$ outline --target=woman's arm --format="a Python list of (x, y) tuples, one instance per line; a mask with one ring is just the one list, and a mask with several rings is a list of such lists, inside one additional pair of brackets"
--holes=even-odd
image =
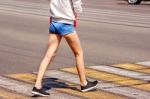
[(82, 1), (80, 0), (72, 0), (75, 13), (77, 14), (78, 13), (82, 13), (82, 7), (81, 4), (82, 6)]

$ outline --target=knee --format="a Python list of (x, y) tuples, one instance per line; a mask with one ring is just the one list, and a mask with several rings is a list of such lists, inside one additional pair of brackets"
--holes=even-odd
[(83, 51), (78, 51), (80, 52), (75, 52), (74, 54), (76, 58), (82, 58), (83, 56)]
[(56, 53), (49, 53), (47, 54), (46, 54), (45, 58), (48, 59), (50, 59), (56, 56)]
[(52, 58), (52, 54), (47, 54), (45, 57), (45, 59), (50, 60)]
[(56, 52), (54, 53), (53, 53), (52, 57), (55, 57), (56, 56)]

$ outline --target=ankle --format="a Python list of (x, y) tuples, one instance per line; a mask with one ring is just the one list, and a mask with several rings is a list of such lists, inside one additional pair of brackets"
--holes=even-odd
[(81, 83), (81, 86), (86, 86), (88, 82), (87, 81), (86, 79), (85, 81)]
[(41, 89), (43, 87), (38, 85), (37, 85), (33, 86), (37, 88), (37, 89)]

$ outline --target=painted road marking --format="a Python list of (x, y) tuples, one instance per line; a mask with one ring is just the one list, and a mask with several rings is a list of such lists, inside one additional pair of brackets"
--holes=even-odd
[[(33, 87), (33, 85), (28, 83), (18, 81), (18, 79), (16, 80), (0, 76), (0, 87), (7, 89), (11, 91), (16, 92), (27, 96), (30, 97), (26, 99), (32, 99), (31, 95), (32, 97), (31, 91)], [(55, 90), (51, 89), (53, 90), (50, 90), (50, 96), (46, 98), (41, 98), (44, 99), (67, 99), (69, 97), (71, 99), (81, 99), (81, 97), (73, 96), (70, 95), (65, 93), (59, 92)], [(16, 96), (11, 96), (10, 99), (12, 99)], [(14, 98), (17, 99), (25, 99), (23, 98)], [(9, 97), (7, 98), (9, 99)], [(33, 99), (35, 99), (34, 97)]]
[(35, 75), (28, 73), (17, 73), (19, 74), (15, 73), (17, 74), (9, 74), (5, 76), (9, 77), (19, 80), (20, 78), (23, 82), (24, 81), (28, 83), (32, 83), (36, 81), (36, 75)]
[[(124, 86), (128, 86), (142, 90), (149, 91), (150, 91), (150, 83), (145, 81), (138, 80), (128, 77), (118, 75), (107, 72), (99, 71), (94, 70), (90, 69), (87, 68), (86, 71), (86, 75), (89, 77), (94, 78), (99, 80), (103, 80), (108, 82), (112, 82), (116, 84), (119, 84)], [(61, 70), (72, 73), (77, 74), (77, 71), (75, 67), (73, 68), (67, 68), (61, 69)]]
[[(99, 80), (99, 82), (97, 86), (98, 89), (110, 92), (116, 94), (126, 96), (133, 98), (140, 99), (144, 99), (148, 97), (149, 95), (150, 97), (150, 93), (145, 91), (133, 88), (127, 87), (128, 86), (123, 86), (123, 87), (118, 84), (116, 84), (105, 82), (101, 80)], [(67, 72), (60, 71), (54, 70), (50, 70), (46, 72), (45, 76), (54, 78), (58, 78), (58, 77), (66, 81), (72, 82), (78, 84), (79, 84), (79, 80), (78, 75), (71, 74)], [(89, 78), (88, 78), (90, 80), (94, 80)]]
[[(48, 86), (49, 84), (49, 86), (52, 85), (51, 87), (56, 86), (58, 87), (54, 88), (58, 91), (64, 92), (70, 94), (86, 98), (91, 98), (93, 99), (104, 98), (102, 99), (106, 98), (110, 98), (111, 96), (111, 99), (124, 99), (128, 98), (124, 96), (125, 97), (118, 95), (117, 95), (107, 92), (99, 90), (92, 92), (83, 93), (79, 91), (79, 88), (75, 86), (76, 87), (68, 87), (73, 85), (73, 83), (68, 82), (62, 83), (65, 81), (58, 80), (58, 83), (57, 81), (53, 82), (49, 82)], [(30, 83), (33, 83), (31, 84), (36, 83), (33, 81), (37, 78), (33, 78), (36, 77), (35, 74), (30, 74), (24, 73), (26, 74), (18, 74), (6, 75), (9, 77), (19, 80)], [(59, 86), (55, 84), (60, 84)], [(59, 77), (58, 75), (57, 77)], [(45, 83), (47, 83), (46, 81)], [(30, 75), (32, 76), (29, 76)]]
[(25, 84), (21, 82), (14, 80), (4, 77), (0, 76), (0, 87), (2, 87), (9, 90), (17, 92), (17, 93), (21, 93), (27, 95), (27, 96), (31, 96), (31, 93), (30, 95), (32, 88), (32, 86), (28, 84)]
[(22, 95), (21, 95), (17, 93), (12, 92), (14, 91), (9, 91), (1, 87), (0, 88), (0, 99), (29, 99), (29, 97)]
[(136, 64), (142, 65), (150, 67), (150, 61), (147, 61), (143, 62), (137, 62)]
[(150, 67), (142, 65), (134, 64), (118, 64), (114, 65), (111, 65), (119, 68), (120, 68), (134, 71), (143, 73), (150, 74)]
[[(139, 62), (141, 63), (131, 64), (121, 64), (122, 66), (119, 67), (120, 63), (118, 66), (110, 67), (112, 66), (101, 66), (103, 65), (88, 67), (86, 70), (87, 76), (91, 78), (87, 79), (93, 80), (92, 78), (100, 80), (97, 87), (98, 89), (96, 92), (84, 93), (79, 92), (80, 87), (76, 84), (79, 84), (79, 80), (78, 75), (73, 75), (77, 73), (76, 68), (65, 68), (60, 70), (62, 71), (52, 70), (48, 70), (45, 75), (46, 77), (44, 80), (48, 81), (47, 85), (53, 87), (52, 90), (48, 91), (52, 94), (48, 98), (58, 99), (60, 98), (65, 99), (69, 97), (71, 97), (74, 99), (89, 98), (89, 97), (93, 99), (93, 96), (95, 96), (94, 99), (99, 97), (104, 98), (108, 98), (113, 97), (114, 99), (119, 98), (132, 98), (145, 99), (150, 98), (150, 82), (146, 82), (150, 80), (149, 70), (149, 66), (144, 66), (149, 64), (149, 62)], [(35, 83), (36, 77), (36, 75), (31, 73), (22, 73), (18, 74), (14, 74), (6, 75), (8, 78), (0, 76), (0, 87), (10, 90), (9, 94), (12, 91), (17, 93), (11, 93), (14, 94), (19, 93), (26, 97), (32, 96), (31, 91), (33, 87), (33, 85), (31, 84)], [(140, 72), (136, 70), (145, 70), (144, 71), (144, 73), (140, 71)], [(6, 91), (4, 90), (4, 95), (7, 91), (6, 89)], [(5, 96), (1, 96), (1, 93), (0, 94), (0, 98)], [(124, 69), (120, 67), (125, 66)], [(0, 93), (1, 92), (3, 92), (3, 90), (1, 91), (0, 89)], [(9, 99), (9, 96), (8, 97), (8, 98), (5, 99)], [(10, 98), (10, 99), (14, 99), (12, 98)], [(148, 80), (146, 81), (143, 80)]]
[[(118, 94), (120, 94), (128, 96), (135, 98), (139, 98), (142, 99), (147, 98), (145, 97), (150, 96), (150, 93), (135, 89), (126, 87), (115, 87), (120, 85), (118, 85), (107, 83), (100, 82), (99, 86), (98, 84), (99, 89), (103, 89), (104, 90), (113, 93), (111, 92)], [(23, 83), (16, 81), (8, 79), (9, 78), (0, 77), (1, 81), (0, 79), (0, 84), (1, 86), (11, 90), (14, 89), (12, 90), (17, 90), (19, 92), (23, 92), (25, 94), (30, 94), (31, 89), (32, 91), (32, 86), (30, 85), (29, 87), (29, 84)], [(57, 77), (55, 78), (59, 77), (65, 80), (68, 80), (72, 82), (73, 79), (73, 84), (74, 83), (78, 82), (78, 76), (76, 75), (71, 74), (69, 75), (68, 73), (59, 71), (50, 71), (52, 70), (46, 72), (47, 75), (51, 75), (51, 77)], [(59, 94), (61, 93), (58, 94), (58, 92), (54, 92), (53, 90), (50, 91), (51, 95), (51, 98), (56, 99), (59, 99), (61, 97), (62, 99), (66, 99), (66, 97), (71, 97), (70, 95), (66, 96), (66, 94), (61, 94), (63, 93)], [(32, 77), (30, 78), (36, 77), (31, 75), (31, 76), (27, 74), (27, 75), (26, 77), (23, 73), (23, 76), (20, 76), (26, 79), (27, 81), (31, 83), (31, 82), (35, 80), (33, 78), (30, 82), (30, 79), (27, 77)], [(78, 99), (77, 97), (73, 97), (73, 99)], [(72, 78), (72, 79), (68, 79), (68, 78)], [(17, 77), (19, 77), (18, 74)], [(19, 85), (19, 89), (18, 87)], [(57, 95), (57, 98), (56, 97)]]
[(87, 67), (95, 70), (98, 70), (111, 73), (119, 75), (121, 75), (133, 78), (143, 80), (150, 81), (150, 75), (143, 73), (136, 72), (122, 69), (114, 67), (115, 66), (107, 66), (102, 65), (98, 66), (93, 66)]

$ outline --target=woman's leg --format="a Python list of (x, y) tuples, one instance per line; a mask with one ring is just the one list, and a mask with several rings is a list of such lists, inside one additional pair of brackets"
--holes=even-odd
[(49, 37), (48, 48), (43, 60), (42, 61), (40, 65), (38, 74), (37, 79), (35, 85), (35, 87), (39, 89), (42, 88), (42, 79), (47, 68), (47, 67), (49, 64), (54, 54), (55, 54), (60, 42), (62, 37), (58, 35), (54, 34), (49, 34)]
[(64, 37), (72, 50), (75, 56), (76, 60), (76, 65), (80, 80), (82, 86), (85, 86), (87, 83), (85, 73), (84, 61), (83, 57), (83, 53), (80, 42), (79, 38), (76, 32), (72, 33), (69, 34), (64, 36)]

